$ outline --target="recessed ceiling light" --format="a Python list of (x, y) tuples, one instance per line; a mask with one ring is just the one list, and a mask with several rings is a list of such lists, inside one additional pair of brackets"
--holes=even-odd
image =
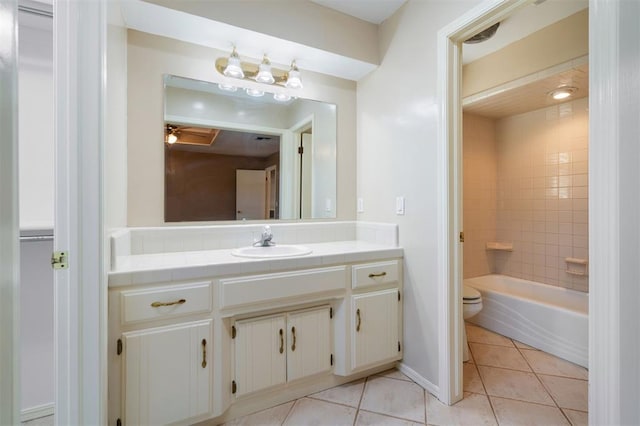
[(556, 89), (548, 93), (548, 95), (552, 97), (555, 100), (562, 100), (568, 98), (578, 90), (577, 88), (569, 86), (562, 86), (564, 87), (559, 87)]

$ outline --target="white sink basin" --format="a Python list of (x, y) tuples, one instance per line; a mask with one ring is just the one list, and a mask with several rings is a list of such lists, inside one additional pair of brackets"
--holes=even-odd
[(244, 247), (231, 250), (231, 254), (238, 257), (257, 258), (274, 258), (285, 257), (302, 256), (310, 254), (313, 251), (307, 247), (299, 245), (276, 245), (267, 247), (257, 246), (259, 247), (252, 246)]

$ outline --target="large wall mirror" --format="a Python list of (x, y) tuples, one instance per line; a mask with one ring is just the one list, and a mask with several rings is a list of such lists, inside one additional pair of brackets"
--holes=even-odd
[(259, 97), (250, 96), (243, 90), (230, 91), (221, 89), (218, 84), (169, 75), (164, 75), (165, 193), (165, 222), (229, 220), (302, 219), (336, 218), (336, 105), (307, 99), (276, 100), (273, 94), (266, 93)]

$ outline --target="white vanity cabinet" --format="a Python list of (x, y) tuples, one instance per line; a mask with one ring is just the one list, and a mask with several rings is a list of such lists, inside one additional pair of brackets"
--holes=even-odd
[(401, 351), (401, 346), (399, 336), (399, 291), (396, 287), (385, 290), (365, 293), (352, 296), (352, 315), (351, 327), (352, 331), (351, 350), (351, 365), (353, 370), (359, 370), (371, 366), (398, 359)]
[[(234, 261), (224, 265), (225, 272), (218, 275), (184, 269), (175, 274), (157, 270), (158, 282), (116, 282), (109, 290), (109, 424), (118, 426), (175, 424), (184, 425), (202, 422), (222, 423), (236, 417), (342, 384), (391, 367), (402, 358), (402, 267), (401, 252), (392, 251), (392, 256), (354, 253), (330, 257), (296, 259), (286, 263), (282, 260), (246, 262)], [(177, 275), (194, 277), (183, 281), (173, 279)], [(309, 263), (301, 267), (294, 266), (303, 261)]]
[(124, 420), (126, 425), (155, 425), (182, 422), (188, 419), (206, 417), (211, 413), (212, 401), (212, 365), (211, 361), (212, 321), (206, 320), (124, 333), (122, 340), (124, 346), (123, 363)]
[[(127, 425), (190, 424), (213, 416), (214, 386), (213, 376), (214, 330), (214, 319), (212, 315), (212, 282), (203, 280), (195, 282), (175, 282), (165, 285), (142, 286), (130, 289), (110, 291), (110, 353), (112, 357), (109, 372), (111, 383), (119, 387), (119, 393), (110, 389), (110, 424)], [(117, 366), (116, 372), (111, 366)]]
[(401, 260), (393, 259), (377, 262), (356, 264), (351, 267), (351, 289), (349, 297), (336, 313), (336, 317), (345, 324), (345, 329), (337, 334), (337, 358), (335, 374), (347, 376), (402, 359), (402, 313), (401, 290), (402, 275)]
[(331, 370), (332, 350), (330, 306), (322, 306), (297, 311), (236, 321), (233, 327), (235, 378), (232, 384), (232, 391), (238, 397), (274, 386)]

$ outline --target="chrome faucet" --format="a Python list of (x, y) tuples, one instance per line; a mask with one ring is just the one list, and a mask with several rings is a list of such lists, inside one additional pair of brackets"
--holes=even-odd
[(272, 241), (273, 236), (270, 225), (265, 225), (263, 228), (261, 235), (260, 240), (258, 240), (252, 245), (262, 247), (267, 247), (275, 245), (275, 242)]

